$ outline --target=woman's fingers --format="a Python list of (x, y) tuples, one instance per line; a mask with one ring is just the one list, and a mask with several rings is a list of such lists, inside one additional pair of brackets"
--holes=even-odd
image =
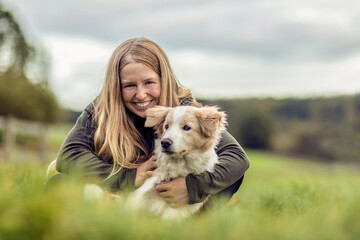
[(159, 195), (164, 198), (172, 198), (171, 192), (170, 194), (168, 191), (161, 191), (163, 192), (158, 192)]
[(149, 171), (145, 173), (145, 180), (150, 177), (153, 176), (153, 171)]
[(159, 184), (156, 186), (156, 190), (157, 190), (159, 195), (164, 198), (164, 199), (170, 206), (175, 208), (180, 207), (188, 203), (189, 199), (185, 178), (183, 177), (178, 177), (180, 178), (173, 179), (173, 180), (166, 183)]
[(156, 161), (157, 158), (156, 155), (152, 155), (149, 159), (150, 160)]
[(169, 190), (169, 188), (167, 184), (165, 183), (160, 183), (162, 184), (157, 184), (156, 186), (156, 190), (159, 192), (163, 192)]
[(145, 181), (145, 180), (153, 175), (153, 172), (156, 168), (157, 167), (156, 162), (156, 157), (157, 156), (153, 155), (145, 162), (140, 165), (137, 169), (137, 171), (135, 179), (135, 187), (138, 187), (142, 185)]
[(179, 200), (178, 202), (177, 198), (172, 196), (172, 194), (171, 194), (167, 191), (162, 191), (164, 192), (159, 192), (159, 194), (169, 206), (173, 208), (177, 208), (183, 206), (183, 205)]
[(143, 163), (144, 165), (145, 171), (154, 170), (157, 166), (156, 161), (156, 157), (154, 154), (150, 159)]
[(150, 163), (149, 161), (148, 168), (149, 170), (153, 170), (156, 169), (157, 166), (156, 161), (151, 161)]

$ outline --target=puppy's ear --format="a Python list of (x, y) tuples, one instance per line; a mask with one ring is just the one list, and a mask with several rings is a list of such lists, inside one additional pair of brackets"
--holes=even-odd
[(150, 108), (146, 110), (146, 116), (145, 127), (153, 127), (158, 126), (162, 123), (163, 123), (167, 115), (171, 108), (169, 107), (155, 106), (157, 107)]
[(203, 107), (198, 109), (198, 116), (202, 133), (207, 137), (210, 137), (214, 135), (214, 133), (218, 133), (225, 129), (226, 121), (226, 115), (224, 112), (218, 111), (218, 107)]

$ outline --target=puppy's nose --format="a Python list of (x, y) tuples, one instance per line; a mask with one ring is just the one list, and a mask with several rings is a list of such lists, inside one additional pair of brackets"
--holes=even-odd
[(166, 138), (161, 141), (161, 145), (164, 149), (168, 149), (172, 144), (174, 142), (170, 139), (168, 138)]

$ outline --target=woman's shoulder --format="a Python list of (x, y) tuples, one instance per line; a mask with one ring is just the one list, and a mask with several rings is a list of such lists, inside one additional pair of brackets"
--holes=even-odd
[(84, 109), (80, 117), (80, 118), (84, 119), (85, 122), (86, 120), (86, 124), (88, 128), (94, 129), (96, 128), (95, 119), (95, 108), (96, 104), (95, 100), (91, 101)]
[(93, 100), (85, 107), (84, 112), (86, 112), (90, 115), (92, 115), (90, 116), (94, 115), (95, 109), (95, 107), (98, 101), (98, 97), (97, 97)]
[(94, 113), (95, 107), (93, 102), (91, 102), (85, 107), (84, 111), (91, 115)]

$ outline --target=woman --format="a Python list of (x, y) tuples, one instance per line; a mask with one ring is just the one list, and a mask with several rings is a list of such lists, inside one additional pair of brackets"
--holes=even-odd
[[(103, 186), (109, 188), (114, 191), (138, 187), (151, 175), (156, 167), (156, 156), (152, 156), (154, 137), (153, 129), (144, 127), (146, 109), (156, 105), (167, 106), (191, 105), (196, 103), (189, 90), (185, 89), (179, 84), (174, 75), (166, 55), (157, 44), (146, 38), (129, 39), (117, 47), (111, 57), (107, 68), (104, 85), (100, 94), (92, 103), (87, 106), (68, 135), (59, 152), (56, 165), (57, 171), (64, 174), (74, 173), (92, 177), (100, 177)], [(220, 162), (212, 173), (206, 172), (199, 175), (190, 175), (157, 185), (158, 193), (173, 207), (179, 207), (187, 203), (196, 203), (202, 201), (209, 195), (225, 196), (230, 197), (238, 190), (249, 164), (246, 154), (230, 133), (224, 132), (218, 145), (217, 152)]]

